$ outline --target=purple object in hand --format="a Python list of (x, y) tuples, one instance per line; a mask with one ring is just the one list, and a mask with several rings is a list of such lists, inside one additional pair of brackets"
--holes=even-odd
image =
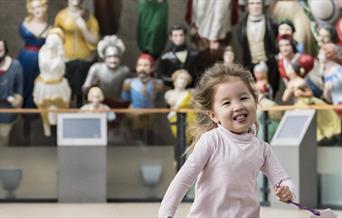
[[(317, 216), (320, 216), (321, 214), (320, 212), (316, 210), (305, 206), (298, 203), (293, 202), (293, 201), (290, 200), (286, 203), (292, 204), (296, 206), (301, 209), (304, 209), (309, 211), (313, 214)], [(281, 184), (283, 180), (279, 180), (281, 181), (275, 185), (276, 188), (280, 187), (280, 183)]]
[(321, 214), (320, 212), (316, 210), (305, 206), (298, 203), (296, 203), (290, 200), (291, 201), (289, 201), (286, 203), (292, 204), (296, 206), (301, 209), (304, 209), (309, 211), (313, 214), (317, 216), (320, 216)]
[[(286, 203), (292, 204), (296, 206), (301, 209), (304, 209), (310, 211), (313, 215), (310, 216), (310, 218), (320, 217), (321, 218), (337, 218), (336, 213), (335, 215), (331, 209), (329, 209), (329, 208), (322, 211), (318, 211), (314, 209), (310, 208), (307, 207), (298, 203), (296, 203), (290, 200)], [(278, 188), (282, 182), (284, 180), (282, 180), (274, 186), (276, 187), (277, 188)]]

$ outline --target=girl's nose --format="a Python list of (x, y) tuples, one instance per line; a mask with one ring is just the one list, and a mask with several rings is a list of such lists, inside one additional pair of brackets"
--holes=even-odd
[(241, 102), (234, 102), (233, 105), (233, 110), (235, 111), (239, 111), (243, 109), (243, 104), (242, 106)]

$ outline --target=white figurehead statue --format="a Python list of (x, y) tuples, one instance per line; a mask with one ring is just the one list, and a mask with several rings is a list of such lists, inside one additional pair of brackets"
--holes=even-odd
[[(63, 43), (64, 35), (61, 29), (57, 28), (52, 28), (48, 33), (47, 38), (45, 43), (39, 52), (39, 60), (40, 74), (37, 78), (35, 82), (34, 90), (33, 95), (35, 104), (41, 109), (47, 109), (68, 108), (71, 96), (71, 92), (70, 87), (68, 81), (64, 77), (65, 71), (65, 67), (64, 52)], [(50, 125), (56, 125), (56, 113), (51, 113), (43, 112), (42, 116), (44, 127), (44, 134), (50, 137), (51, 133)]]

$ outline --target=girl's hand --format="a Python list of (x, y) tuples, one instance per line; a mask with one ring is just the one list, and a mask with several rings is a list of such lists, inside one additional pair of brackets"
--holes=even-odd
[(275, 193), (279, 200), (286, 203), (291, 200), (292, 200), (293, 196), (293, 195), (290, 189), (288, 188), (290, 187), (284, 186), (279, 186), (275, 188)]

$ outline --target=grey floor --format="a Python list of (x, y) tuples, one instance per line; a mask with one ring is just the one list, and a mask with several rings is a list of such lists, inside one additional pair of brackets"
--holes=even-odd
[[(159, 203), (120, 203), (98, 204), (59, 204), (0, 204), (0, 217), (3, 218), (148, 218), (157, 217), (157, 212), (159, 207)], [(301, 218), (310, 217), (310, 214), (306, 211), (296, 209), (288, 205), (288, 208), (280, 209), (265, 207), (261, 207), (261, 217), (269, 218), (273, 217), (290, 218)], [(181, 218), (185, 217), (191, 205), (190, 203), (185, 203), (180, 205), (174, 218)], [(342, 211), (334, 211), (338, 217), (342, 217)]]

